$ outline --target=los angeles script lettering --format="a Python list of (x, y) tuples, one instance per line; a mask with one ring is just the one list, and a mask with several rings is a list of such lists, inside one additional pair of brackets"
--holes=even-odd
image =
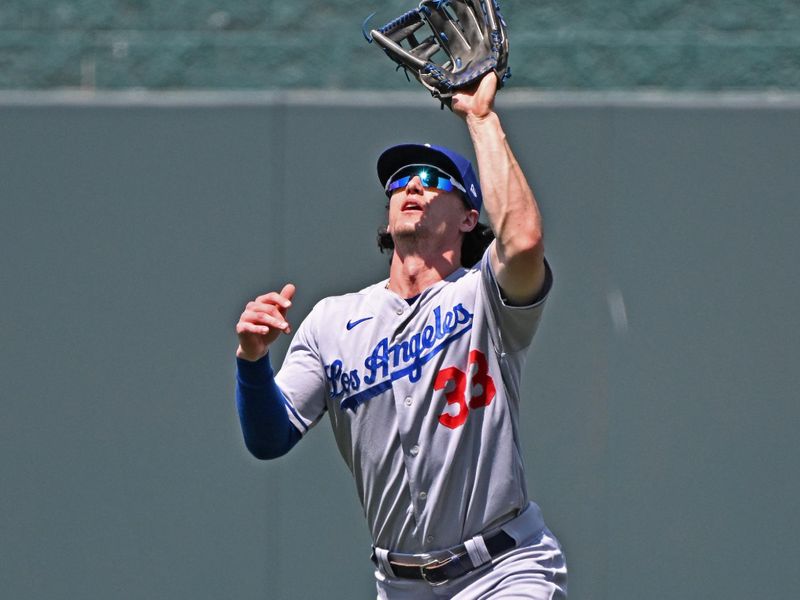
[(390, 343), (389, 338), (384, 338), (378, 342), (364, 361), (364, 371), (346, 368), (342, 360), (337, 359), (325, 366), (326, 373), (332, 398), (338, 398), (360, 389), (363, 383), (369, 386), (386, 379), (399, 369), (409, 369), (407, 375), (412, 383), (420, 380), (423, 363), (419, 360), (426, 352), (432, 350), (439, 342), (444, 342), (462, 326), (469, 324), (474, 316), (460, 303), (443, 314), (440, 306), (433, 309), (433, 322), (428, 324), (420, 331), (401, 341)]

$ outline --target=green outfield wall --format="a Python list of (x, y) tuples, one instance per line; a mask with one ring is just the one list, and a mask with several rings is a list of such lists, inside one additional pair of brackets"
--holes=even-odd
[[(440, 142), (471, 154), (463, 124), (421, 92), (413, 94), (176, 94), (0, 93), (0, 597), (17, 600), (220, 600), (346, 600), (374, 598), (368, 534), (351, 480), (324, 418), (287, 457), (261, 463), (245, 452), (234, 406), (235, 322), (248, 299), (292, 280), (298, 289), (290, 319), (296, 326), (319, 298), (360, 288), (385, 276), (387, 263), (374, 242), (385, 202), (374, 171), (375, 157), (389, 144), (405, 141)], [(497, 100), (510, 140), (539, 197), (555, 284), (524, 372), (520, 430), (531, 492), (566, 548), (574, 600), (795, 599), (799, 588), (798, 547), (800, 337), (798, 260), (800, 99), (795, 96), (531, 95), (507, 92)], [(273, 353), (276, 366), (287, 348), (285, 339)]]
[[(253, 0), (107, 0), (4, 0), (0, 6), (0, 89), (96, 88), (101, 89), (408, 89), (404, 75), (392, 72), (392, 66), (377, 48), (366, 43), (361, 33), (361, 22), (373, 11), (378, 26), (415, 6), (414, 2), (395, 0), (383, 1)], [(512, 87), (566, 90), (628, 90), (632, 89), (711, 90), (800, 89), (800, 4), (794, 0), (590, 0), (503, 0), (502, 7), (510, 25)]]

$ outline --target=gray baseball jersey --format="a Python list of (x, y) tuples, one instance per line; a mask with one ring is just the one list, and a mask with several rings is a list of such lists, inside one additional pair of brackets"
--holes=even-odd
[[(543, 300), (525, 308), (505, 305), (495, 280), (488, 251), (474, 269), (458, 269), (446, 279), (425, 290), (411, 304), (388, 289), (386, 280), (351, 294), (327, 298), (319, 302), (297, 330), (276, 381), (287, 398), (290, 420), (304, 434), (328, 412), (339, 450), (352, 473), (375, 545), (395, 552), (418, 553), (452, 546), (509, 519), (529, 503), (518, 434), (519, 382), (526, 354), (542, 314)], [(551, 278), (549, 270), (545, 287), (549, 289)]]

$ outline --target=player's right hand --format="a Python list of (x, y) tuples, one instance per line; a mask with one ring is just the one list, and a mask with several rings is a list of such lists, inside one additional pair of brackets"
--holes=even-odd
[(295, 286), (291, 284), (286, 284), (280, 293), (272, 292), (260, 296), (247, 304), (241, 315), (236, 327), (239, 343), (237, 357), (250, 361), (256, 361), (266, 355), (270, 346), (282, 333), (291, 334), (291, 328), (286, 319), (286, 314), (291, 305), (291, 301), (295, 292)]

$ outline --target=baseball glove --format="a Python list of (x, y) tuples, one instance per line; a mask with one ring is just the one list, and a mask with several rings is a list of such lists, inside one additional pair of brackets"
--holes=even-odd
[(366, 19), (363, 29), (368, 42), (376, 41), (394, 62), (411, 74), (437, 98), (449, 106), (452, 95), (461, 89), (470, 87), (492, 69), (497, 73), (500, 87), (510, 76), (508, 65), (508, 42), (505, 23), (500, 13), (497, 0), (423, 0), (418, 8), (405, 13), (379, 29), (374, 29), (367, 33), (366, 24), (374, 14)]

